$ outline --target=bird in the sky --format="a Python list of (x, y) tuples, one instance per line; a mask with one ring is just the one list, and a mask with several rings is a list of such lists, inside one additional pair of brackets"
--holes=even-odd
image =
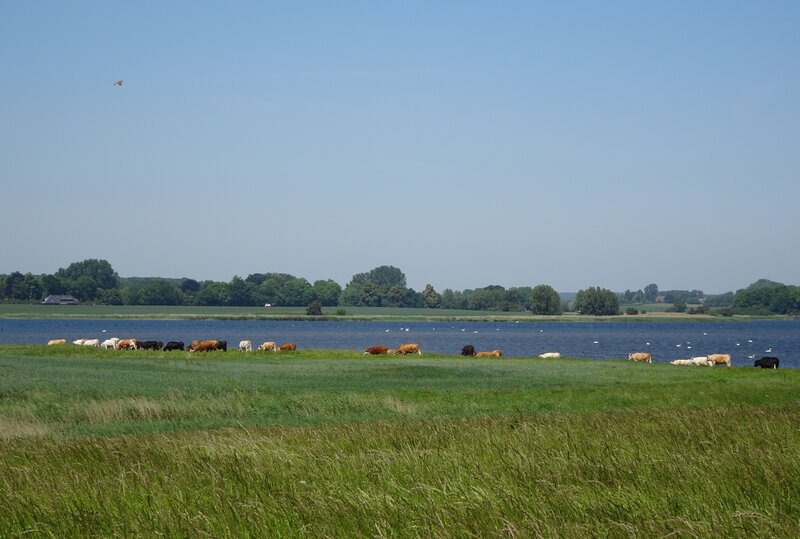
[(123, 85), (123, 80), (118, 80), (112, 85), (114, 86), (118, 86), (122, 87)]

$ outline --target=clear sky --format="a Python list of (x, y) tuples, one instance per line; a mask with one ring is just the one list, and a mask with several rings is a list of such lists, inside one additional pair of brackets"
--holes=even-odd
[(800, 285), (800, 1), (555, 2), (188, 2), (0, 1), (0, 272), (49, 273), (83, 258), (106, 258), (121, 276), (157, 276), (223, 280), (258, 272), (285, 272), (313, 280), (332, 278), (344, 286), (353, 275), (384, 264), (400, 267), (415, 290), (430, 282), (437, 290), (549, 284), (561, 292), (596, 286), (622, 291), (656, 283), (663, 289), (737, 290), (762, 277)]

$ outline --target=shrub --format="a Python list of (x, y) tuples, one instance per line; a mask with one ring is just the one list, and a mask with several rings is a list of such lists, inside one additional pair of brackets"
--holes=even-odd
[(321, 302), (316, 300), (312, 302), (307, 306), (306, 314), (310, 316), (318, 316), (322, 315)]
[(628, 307), (625, 312), (626, 315), (635, 315), (639, 314), (639, 312), (636, 308), (630, 307)]

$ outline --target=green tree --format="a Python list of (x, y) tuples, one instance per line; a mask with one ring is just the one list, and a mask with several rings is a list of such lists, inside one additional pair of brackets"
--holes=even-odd
[(328, 280), (318, 280), (313, 283), (313, 294), (320, 302), (322, 306), (334, 306), (338, 305), (339, 297), (342, 291), (341, 285), (330, 279)]
[(224, 305), (228, 297), (228, 285), (222, 282), (204, 281), (201, 285), (201, 289), (195, 294), (195, 304), (205, 306), (220, 306)]
[(281, 305), (294, 306), (300, 306), (307, 305), (315, 299), (313, 291), (313, 288), (307, 280), (303, 278), (293, 278), (285, 283), (281, 289), (279, 302)]
[(42, 276), (42, 284), (44, 291), (44, 295), (57, 295), (64, 294), (65, 290), (63, 281), (56, 276), (52, 274), (46, 274)]
[(87, 259), (80, 262), (75, 262), (71, 264), (66, 268), (61, 268), (56, 272), (56, 276), (62, 279), (68, 279), (76, 281), (83, 276), (87, 276), (92, 279), (96, 288), (110, 289), (118, 286), (119, 277), (107, 260)]
[(181, 305), (183, 302), (183, 295), (179, 287), (167, 280), (162, 278), (153, 278), (148, 280), (147, 284), (138, 292), (138, 303), (144, 305)]
[(644, 289), (644, 296), (646, 300), (650, 303), (654, 303), (658, 294), (658, 286), (654, 283), (647, 285)]
[(425, 308), (439, 308), (442, 302), (442, 296), (436, 292), (431, 284), (427, 284), (421, 294)]
[(254, 293), (255, 285), (247, 282), (238, 276), (234, 276), (228, 285), (227, 296), (225, 301), (225, 305), (230, 306), (251, 306), (255, 304)]
[(598, 316), (613, 315), (619, 314), (619, 301), (617, 295), (609, 290), (596, 287), (591, 287), (585, 290), (581, 290), (577, 293), (575, 302), (577, 311), (582, 314)]
[(308, 305), (306, 310), (306, 314), (310, 316), (322, 316), (322, 306), (319, 300), (314, 300)]
[(534, 287), (532, 291), (532, 295), (531, 310), (533, 314), (542, 315), (561, 315), (561, 300), (559, 294), (551, 286), (542, 284)]

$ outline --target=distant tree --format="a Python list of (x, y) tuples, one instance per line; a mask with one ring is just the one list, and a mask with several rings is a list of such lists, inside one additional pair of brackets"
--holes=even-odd
[(561, 315), (561, 302), (559, 294), (551, 286), (542, 284), (534, 287), (532, 291), (531, 312), (538, 315)]
[(158, 278), (148, 279), (147, 283), (138, 293), (138, 303), (144, 305), (181, 305), (183, 302), (183, 295), (179, 287), (166, 279)]
[(180, 285), (181, 291), (185, 293), (193, 293), (198, 292), (201, 286), (199, 282), (193, 279), (187, 278), (183, 278)]
[(382, 298), (382, 294), (379, 285), (368, 281), (363, 287), (362, 292), (362, 306), (377, 307), (381, 306)]
[(714, 308), (723, 307), (728, 307), (732, 306), (734, 301), (735, 294), (731, 291), (725, 293), (716, 295), (710, 295), (706, 296), (705, 303), (706, 306)]
[(338, 304), (344, 306), (364, 306), (364, 285), (350, 282), (343, 290), (340, 295)]
[(426, 284), (425, 288), (421, 293), (423, 301), (424, 306), (427, 308), (437, 308), (441, 305), (442, 301), (442, 296), (436, 292), (431, 284)]
[(85, 302), (93, 300), (95, 298), (98, 287), (93, 279), (88, 275), (84, 274), (73, 280), (66, 280), (65, 283), (67, 288), (67, 292), (80, 300)]
[(125, 304), (121, 290), (117, 288), (111, 289), (99, 289), (95, 299), (96, 303), (104, 305), (121, 305)]
[(340, 285), (334, 281), (329, 279), (330, 280), (318, 280), (313, 283), (313, 294), (320, 302), (322, 306), (337, 306), (342, 289)]
[(228, 284), (227, 297), (225, 301), (225, 305), (230, 306), (250, 306), (255, 305), (253, 295), (254, 289), (254, 285), (246, 282), (239, 276), (234, 276)]
[(67, 268), (61, 268), (56, 272), (56, 276), (62, 279), (67, 279), (77, 281), (81, 276), (86, 276), (92, 279), (96, 288), (110, 289), (118, 286), (119, 277), (107, 260), (87, 259), (80, 262), (71, 263)]
[(16, 271), (6, 275), (4, 285), (3, 293), (7, 301), (12, 301), (16, 299), (23, 299), (25, 294), (24, 287), (24, 276), (20, 271)]
[(685, 312), (687, 308), (687, 304), (686, 299), (682, 296), (678, 296), (673, 303), (673, 307), (676, 312), (681, 312), (681, 313)]
[(609, 290), (596, 287), (591, 287), (585, 290), (581, 290), (577, 293), (576, 300), (576, 309), (582, 314), (598, 316), (615, 315), (619, 313), (619, 301), (617, 295)]
[(397, 285), (406, 288), (406, 278), (404, 274), (400, 269), (393, 266), (384, 265), (377, 267), (366, 273), (355, 274), (350, 283), (365, 285), (369, 282), (387, 290), (391, 287)]
[(44, 295), (57, 295), (64, 294), (65, 290), (64, 284), (62, 280), (56, 276), (52, 274), (46, 274), (42, 276), (42, 286), (44, 290)]
[(310, 316), (322, 316), (322, 306), (319, 300), (314, 300), (308, 305), (306, 310), (306, 314)]
[(228, 298), (228, 285), (223, 282), (205, 281), (201, 283), (201, 287), (195, 296), (195, 304), (205, 306), (223, 306)]
[(647, 285), (644, 289), (644, 297), (646, 301), (650, 303), (654, 303), (658, 294), (658, 286), (654, 283)]
[(309, 282), (303, 278), (293, 278), (286, 282), (280, 292), (279, 301), (280, 305), (297, 306), (307, 305), (315, 299), (313, 288)]
[(388, 306), (403, 307), (404, 305), (406, 294), (406, 287), (397, 284), (392, 286), (383, 294), (383, 298), (381, 304)]

